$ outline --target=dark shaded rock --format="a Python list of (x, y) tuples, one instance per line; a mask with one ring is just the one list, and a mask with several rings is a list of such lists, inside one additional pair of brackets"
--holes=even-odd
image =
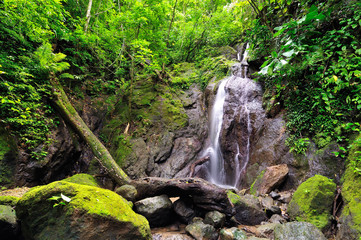
[[(46, 239), (120, 239), (124, 240), (145, 239), (151, 239), (150, 229), (147, 220), (142, 216), (135, 213), (131, 208), (131, 204), (123, 198), (111, 191), (95, 187), (60, 181), (49, 184), (44, 186), (36, 187), (27, 192), (18, 202), (16, 208), (16, 214), (21, 222), (22, 231), (26, 239), (35, 239), (39, 240)], [(51, 201), (48, 199), (55, 196), (59, 196), (62, 194), (70, 198), (70, 201), (60, 200)], [(64, 201), (64, 205), (53, 206), (60, 201)]]
[(148, 198), (138, 201), (134, 203), (135, 211), (140, 214), (146, 217), (149, 222), (151, 226), (164, 226), (170, 223), (170, 220), (172, 211), (172, 203), (168, 197), (167, 195), (162, 195), (160, 196), (159, 196)]
[(282, 225), (277, 225), (274, 230), (274, 239), (277, 240), (326, 240), (325, 236), (323, 234), (317, 227), (310, 223), (306, 222), (288, 222), (290, 223), (280, 224)]
[(255, 196), (246, 194), (247, 195), (241, 196), (240, 196), (232, 192), (228, 192), (228, 196), (234, 205), (236, 213), (235, 216), (236, 219), (239, 223), (247, 225), (255, 225), (259, 224), (264, 221), (267, 221), (267, 217), (260, 204), (258, 200)]
[(223, 227), (224, 224), (226, 219), (226, 215), (217, 211), (211, 211), (213, 212), (209, 212), (206, 214), (203, 222), (207, 224), (209, 224), (215, 227), (215, 228), (219, 228)]
[(115, 189), (115, 192), (129, 201), (133, 201), (135, 200), (137, 195), (137, 191), (135, 187), (131, 185), (124, 185)]
[(218, 238), (218, 234), (216, 230), (212, 225), (206, 224), (202, 222), (202, 219), (196, 218), (195, 218), (192, 223), (186, 226), (186, 232), (190, 234), (194, 239), (199, 240), (215, 240)]
[(292, 199), (288, 207), (287, 211), (290, 217), (299, 221), (305, 221), (309, 222), (313, 224), (321, 230), (325, 230), (330, 224), (331, 210), (336, 188), (336, 184), (332, 180), (320, 175), (315, 175), (314, 177), (310, 178), (299, 186), (294, 194)]
[(270, 192), (276, 188), (281, 184), (282, 184), (286, 177), (287, 177), (289, 170), (287, 165), (285, 164), (281, 164), (283, 165), (279, 165), (268, 167), (267, 166), (266, 171), (262, 178), (260, 187), (259, 188), (259, 193), (262, 194), (266, 194)]
[(7, 186), (13, 183), (14, 181), (14, 177), (16, 165), (16, 159), (18, 155), (18, 153), (15, 141), (7, 132), (7, 131), (0, 126), (0, 167), (1, 171), (0, 178), (0, 185), (3, 186)]
[(173, 209), (175, 213), (179, 216), (181, 221), (184, 223), (188, 224), (195, 216), (195, 212), (193, 209), (193, 205), (190, 199), (183, 199), (181, 198), (179, 199), (173, 203)]
[(7, 239), (18, 240), (23, 239), (21, 235), (19, 225), (18, 226), (16, 215), (14, 210), (12, 207), (4, 205), (0, 205), (0, 229), (1, 239)]
[(249, 239), (244, 231), (235, 227), (231, 227), (233, 228), (225, 228), (221, 229), (220, 233), (219, 234), (219, 240), (240, 240)]

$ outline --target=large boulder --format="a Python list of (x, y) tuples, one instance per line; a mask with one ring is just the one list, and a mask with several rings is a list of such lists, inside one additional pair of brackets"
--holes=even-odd
[(160, 226), (164, 226), (168, 224), (169, 224), (170, 219), (172, 212), (172, 203), (168, 197), (167, 195), (163, 195), (159, 196), (153, 197), (143, 199), (134, 203), (136, 212), (146, 217), (148, 220), (151, 226), (159, 227)]
[(80, 184), (85, 185), (96, 187), (100, 187), (96, 179), (92, 176), (88, 174), (80, 173), (81, 174), (76, 174), (72, 176), (62, 180), (63, 182), (67, 182)]
[(277, 225), (274, 230), (274, 239), (277, 240), (327, 240), (321, 231), (316, 227), (312, 224), (307, 222), (289, 222), (289, 223)]
[(294, 194), (292, 199), (288, 207), (288, 213), (292, 219), (296, 219), (298, 221), (304, 221), (312, 223), (320, 229), (323, 230), (329, 226), (330, 222), (331, 213), (332, 205), (334, 198), (336, 188), (336, 184), (332, 180), (320, 175), (316, 175), (310, 178), (299, 186)]
[(149, 225), (146, 219), (142, 216), (137, 214), (133, 211), (129, 202), (115, 193), (111, 191), (95, 187), (62, 181), (57, 181), (44, 186), (35, 187), (26, 193), (18, 202), (16, 208), (16, 213), (19, 220), (20, 218), (23, 233), (26, 239), (35, 239), (39, 240), (46, 239), (120, 239), (124, 240), (143, 239), (152, 239), (151, 235)]
[(267, 217), (265, 212), (263, 211), (261, 206), (258, 200), (255, 196), (246, 194), (247, 195), (241, 196), (240, 196), (230, 191), (228, 193), (228, 197), (234, 206), (236, 212), (235, 217), (238, 222), (245, 225), (255, 225), (259, 224), (264, 221), (267, 221)]
[(287, 164), (280, 164), (282, 165), (277, 165), (269, 167), (267, 167), (260, 184), (259, 191), (260, 194), (267, 194), (269, 193), (280, 185), (286, 178), (288, 174), (289, 170)]
[[(355, 172), (351, 167), (351, 163), (357, 163), (356, 159), (360, 157), (360, 153), (361, 147), (357, 144), (353, 144), (348, 159), (348, 165), (345, 172), (343, 177), (342, 194), (344, 205), (339, 221), (341, 223), (337, 237), (338, 240), (347, 240), (360, 239), (361, 237), (361, 179), (361, 175)], [(361, 135), (354, 141), (361, 141)]]

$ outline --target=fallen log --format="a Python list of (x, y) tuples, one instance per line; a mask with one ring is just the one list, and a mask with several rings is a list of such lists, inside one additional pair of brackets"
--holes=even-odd
[(130, 184), (136, 188), (138, 193), (136, 199), (142, 199), (165, 194), (169, 197), (189, 197), (193, 200), (193, 204), (200, 209), (208, 211), (212, 211), (215, 210), (223, 213), (230, 217), (234, 215), (235, 211), (233, 205), (227, 197), (227, 189), (221, 188), (202, 179), (196, 178), (169, 179), (153, 177), (141, 178), (143, 179), (132, 180)]

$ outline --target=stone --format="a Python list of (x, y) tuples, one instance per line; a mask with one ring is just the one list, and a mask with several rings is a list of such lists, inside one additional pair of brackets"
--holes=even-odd
[(219, 236), (219, 240), (239, 240), (248, 239), (246, 233), (240, 229), (237, 228), (237, 227), (233, 227), (228, 229), (226, 228), (222, 229), (220, 232)]
[(295, 219), (298, 221), (305, 221), (309, 222), (313, 224), (320, 229), (324, 230), (330, 225), (331, 211), (336, 188), (336, 184), (332, 180), (320, 175), (316, 175), (307, 180), (299, 186), (294, 194), (292, 199), (288, 207), (287, 212), (291, 219)]
[(284, 223), (288, 221), (281, 216), (282, 215), (277, 214), (273, 214), (269, 220), (270, 223)]
[(62, 181), (57, 181), (44, 186), (34, 187), (24, 195), (18, 202), (16, 206), (16, 215), (21, 222), (22, 232), (26, 239), (35, 239), (39, 240), (48, 239), (66, 239), (70, 240), (81, 239), (121, 239), (127, 240), (140, 239), (149, 240), (152, 238), (148, 221), (142, 216), (133, 211), (129, 202), (117, 194), (112, 191), (95, 187)]
[(325, 236), (323, 234), (317, 227), (310, 223), (306, 222), (288, 222), (290, 223), (281, 224), (276, 226), (274, 230), (274, 239), (277, 240), (327, 240)]
[(160, 196), (152, 197), (143, 199), (134, 203), (135, 211), (140, 214), (146, 217), (149, 222), (150, 225), (155, 227), (164, 226), (170, 223), (170, 219), (172, 211), (172, 203), (170, 200), (167, 195), (162, 195)]
[(229, 190), (228, 195), (228, 196), (230, 200), (234, 206), (236, 212), (235, 217), (238, 222), (245, 225), (257, 225), (261, 223), (263, 221), (267, 221), (267, 217), (265, 213), (262, 209), (260, 204), (258, 200), (255, 196), (247, 194), (243, 196), (240, 196), (230, 191)]
[(272, 198), (272, 199), (276, 200), (281, 196), (278, 192), (272, 191), (269, 193), (270, 198), (271, 196)]
[(16, 215), (14, 209), (10, 206), (4, 205), (0, 205), (0, 227), (1, 239), (11, 239), (13, 240), (22, 239), (21, 235), (17, 221)]
[(277, 206), (271, 206), (271, 207), (266, 209), (266, 214), (268, 218), (269, 216), (269, 219), (272, 215), (277, 214), (281, 214), (281, 208)]
[(208, 212), (205, 216), (204, 223), (209, 224), (215, 227), (215, 228), (219, 228), (223, 227), (224, 224), (226, 219), (226, 215), (217, 211), (210, 211), (212, 212)]
[(201, 221), (203, 220), (198, 218), (193, 220), (193, 223), (190, 224), (186, 226), (186, 232), (190, 234), (194, 239), (199, 240), (203, 240), (207, 239), (211, 240), (215, 240), (218, 238), (218, 234), (216, 230), (212, 225), (206, 224)]
[(257, 232), (258, 232), (260, 236), (264, 237), (273, 238), (274, 229), (280, 224), (278, 223), (266, 223), (268, 224), (264, 224), (257, 227)]
[(282, 165), (277, 165), (269, 167), (268, 166), (265, 173), (263, 176), (260, 187), (259, 188), (259, 193), (262, 194), (267, 194), (269, 193), (283, 183), (287, 176), (289, 171), (287, 164), (280, 164)]
[(183, 199), (179, 199), (173, 203), (173, 209), (174, 211), (179, 217), (182, 222), (188, 224), (195, 216), (195, 212), (192, 207), (193, 205), (190, 200)]
[(163, 232), (161, 233), (157, 233), (153, 234), (153, 240), (194, 240), (193, 238), (185, 234), (177, 233), (167, 232)]
[(279, 201), (283, 203), (289, 203), (291, 201), (293, 194), (293, 193), (289, 191), (284, 191), (286, 192), (280, 192), (280, 196), (278, 200)]
[(135, 187), (131, 185), (124, 185), (115, 189), (115, 192), (121, 196), (129, 201), (133, 201), (135, 200), (137, 195), (137, 191)]

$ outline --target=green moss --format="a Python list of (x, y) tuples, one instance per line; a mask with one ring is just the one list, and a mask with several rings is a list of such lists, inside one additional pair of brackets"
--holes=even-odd
[(332, 180), (320, 175), (316, 175), (310, 178), (299, 186), (293, 196), (288, 208), (288, 212), (290, 216), (298, 221), (304, 221), (312, 223), (320, 229), (323, 230), (329, 226), (330, 222), (330, 214), (336, 188), (336, 184)]
[(15, 207), (17, 203), (20, 198), (19, 197), (11, 196), (0, 196), (0, 205), (8, 205), (14, 207)]
[(240, 196), (233, 192), (229, 190), (227, 193), (227, 196), (229, 200), (230, 200), (233, 205), (237, 205), (240, 204), (241, 200)]
[[(20, 220), (21, 219), (26, 219), (31, 214), (41, 214), (48, 213), (59, 214), (59, 209), (63, 208), (60, 215), (65, 214), (69, 216), (83, 214), (90, 215), (122, 223), (132, 224), (133, 228), (138, 230), (144, 239), (148, 239), (150, 235), (150, 231), (149, 224), (144, 217), (135, 213), (131, 208), (131, 204), (119, 195), (111, 191), (95, 187), (62, 181), (57, 181), (44, 186), (34, 187), (23, 196), (19, 201), (16, 208), (16, 212)], [(59, 196), (61, 193), (66, 196), (71, 198), (71, 201), (65, 205), (54, 208), (53, 206), (54, 202), (48, 199), (54, 196)], [(29, 230), (35, 228), (38, 222), (34, 219), (35, 222), (27, 223), (30, 224)], [(40, 210), (40, 213), (35, 212)], [(30, 218), (35, 218), (32, 215)], [(43, 221), (41, 216), (40, 221)]]
[(256, 178), (252, 184), (250, 188), (250, 193), (253, 195), (257, 195), (258, 188), (260, 184), (266, 170), (263, 170)]
[(99, 185), (94, 177), (88, 174), (77, 174), (63, 180), (61, 181), (67, 182), (74, 183), (91, 186), (95, 187), (99, 187)]
[[(361, 190), (360, 192), (361, 186), (361, 176), (353, 170), (351, 164), (358, 156), (357, 152), (361, 150), (357, 144), (352, 147), (347, 161), (348, 163), (346, 170), (343, 176), (342, 194), (344, 202), (344, 206), (341, 217), (342, 221), (350, 227), (355, 233), (358, 240), (361, 236)], [(360, 141), (361, 137), (361, 133), (356, 140)]]

